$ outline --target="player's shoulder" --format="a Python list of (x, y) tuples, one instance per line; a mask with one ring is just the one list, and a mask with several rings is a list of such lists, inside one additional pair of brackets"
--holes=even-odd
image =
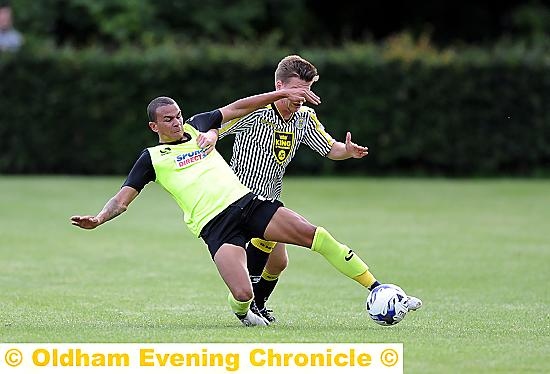
[(269, 114), (273, 112), (273, 109), (270, 104), (266, 105), (266, 106), (259, 108), (244, 116), (231, 121), (233, 123), (241, 122), (245, 121), (256, 120), (265, 116), (271, 115)]
[(306, 106), (301, 106), (299, 110), (298, 109), (298, 114), (304, 115), (307, 116), (316, 116), (316, 113), (314, 109), (310, 107)]
[(271, 110), (268, 104), (267, 106), (259, 108), (249, 113), (242, 117), (238, 117), (221, 124), (220, 135), (231, 133), (235, 129), (240, 128), (240, 129), (252, 126), (255, 123), (261, 120), (266, 117), (269, 117), (269, 111)]
[(314, 109), (310, 107), (304, 106), (302, 106), (298, 111), (297, 113), (299, 117), (300, 118), (307, 123), (316, 123), (319, 121), (317, 117), (317, 115)]
[(159, 143), (160, 144), (153, 145), (143, 150), (139, 156), (138, 159), (142, 160), (143, 159), (148, 159), (146, 158), (152, 159), (155, 154), (163, 155), (171, 151), (171, 149), (170, 145)]
[(272, 104), (269, 104), (263, 107), (259, 108), (252, 112), (254, 114), (262, 114), (272, 112), (274, 111)]

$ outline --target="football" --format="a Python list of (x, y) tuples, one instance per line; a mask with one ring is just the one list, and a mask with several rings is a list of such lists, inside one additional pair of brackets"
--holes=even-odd
[(392, 284), (381, 284), (373, 289), (368, 295), (366, 303), (366, 309), (372, 319), (377, 323), (384, 326), (388, 326), (397, 324), (406, 316), (408, 309), (406, 304), (407, 300), (407, 296), (401, 288)]

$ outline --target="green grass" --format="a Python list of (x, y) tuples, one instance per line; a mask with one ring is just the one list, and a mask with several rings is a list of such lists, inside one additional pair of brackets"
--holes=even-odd
[(2, 177), (0, 186), (0, 342), (404, 342), (406, 373), (493, 373), (550, 372), (550, 180), (307, 179), (287, 178), (283, 199), (287, 206), (301, 213), (313, 223), (326, 227), (336, 238), (354, 248), (381, 281), (395, 283), (425, 301), (423, 310), (410, 314), (397, 326), (383, 328), (370, 321), (364, 309), (365, 292), (359, 285), (336, 272), (319, 256), (297, 247), (289, 247), (290, 264), (270, 302), (281, 322), (268, 328), (242, 328), (225, 303), (227, 292), (202, 241), (191, 236), (176, 205), (157, 185), (148, 186), (125, 214), (94, 231), (83, 231), (69, 224), (70, 214), (95, 214), (119, 187), (124, 178)]

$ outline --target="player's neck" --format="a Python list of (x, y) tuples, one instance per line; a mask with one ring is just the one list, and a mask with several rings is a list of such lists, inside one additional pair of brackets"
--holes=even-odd
[(287, 104), (284, 100), (280, 100), (276, 102), (275, 101), (275, 105), (277, 110), (282, 118), (286, 121), (287, 121), (292, 117), (293, 113), (288, 108)]
[(191, 135), (185, 132), (181, 138), (160, 138), (159, 136), (159, 144), (176, 144), (188, 142), (190, 139), (191, 141)]

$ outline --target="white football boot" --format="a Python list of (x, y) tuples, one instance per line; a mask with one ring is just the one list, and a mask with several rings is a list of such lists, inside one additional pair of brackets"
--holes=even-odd
[(415, 311), (421, 308), (422, 306), (422, 302), (419, 298), (412, 296), (407, 296), (406, 307), (407, 305), (408, 311)]
[(253, 326), (268, 326), (269, 322), (261, 316), (258, 315), (254, 313), (250, 310), (248, 310), (246, 315), (244, 316), (240, 316), (236, 314), (236, 315), (243, 324), (243, 325), (248, 327)]

